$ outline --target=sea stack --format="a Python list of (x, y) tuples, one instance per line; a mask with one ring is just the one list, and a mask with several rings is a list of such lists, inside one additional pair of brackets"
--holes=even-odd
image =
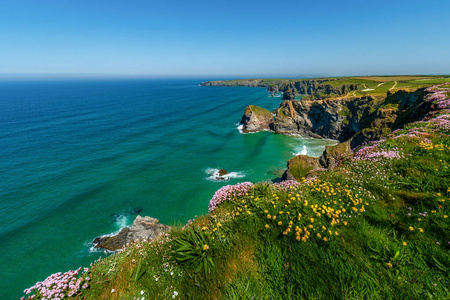
[(253, 105), (249, 105), (245, 110), (243, 117), (242, 115), (241, 123), (243, 126), (242, 130), (244, 133), (259, 132), (257, 131), (269, 130), (273, 122), (273, 116), (271, 112), (266, 109)]

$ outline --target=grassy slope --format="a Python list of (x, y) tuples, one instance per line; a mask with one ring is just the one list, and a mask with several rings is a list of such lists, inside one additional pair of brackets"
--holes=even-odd
[[(349, 157), (333, 170), (321, 172), (317, 178), (310, 178), (300, 183), (287, 182), (279, 185), (262, 183), (251, 186), (235, 186), (223, 188), (217, 192), (213, 202), (221, 202), (212, 212), (193, 221), (184, 229), (174, 228), (170, 234), (153, 242), (142, 242), (131, 245), (122, 252), (95, 263), (83, 277), (90, 276), (89, 287), (79, 294), (76, 299), (167, 299), (173, 297), (177, 299), (449, 299), (450, 297), (450, 155), (450, 124), (428, 121), (408, 125), (388, 138)], [(370, 159), (367, 153), (383, 153)]]

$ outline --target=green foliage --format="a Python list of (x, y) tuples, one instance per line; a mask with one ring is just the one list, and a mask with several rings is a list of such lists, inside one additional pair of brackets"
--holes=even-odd
[(205, 277), (209, 275), (212, 267), (214, 269), (214, 264), (212, 259), (213, 255), (213, 251), (212, 247), (213, 243), (212, 239), (201, 231), (194, 227), (189, 227), (187, 230), (183, 231), (181, 235), (174, 240), (176, 247), (174, 251), (174, 255), (179, 262), (190, 265), (194, 270), (195, 274), (203, 270)]

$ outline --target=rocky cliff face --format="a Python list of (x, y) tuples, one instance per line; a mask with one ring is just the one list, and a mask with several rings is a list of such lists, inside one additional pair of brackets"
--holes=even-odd
[[(295, 80), (272, 80), (258, 79), (236, 80), (226, 80), (202, 82), (201, 86), (235, 86), (258, 87), (266, 87), (269, 92), (276, 93), (281, 92), (286, 93), (288, 92), (294, 96), (299, 94), (302, 95), (308, 95), (312, 100), (325, 99), (345, 95), (350, 91), (357, 90), (358, 86), (357, 84), (345, 84), (338, 86), (334, 86), (329, 83), (336, 79), (328, 78), (327, 79)], [(294, 98), (285, 98), (289, 100)]]
[(324, 99), (337, 96), (346, 95), (349, 91), (357, 90), (358, 86), (355, 84), (346, 84), (339, 86), (335, 87), (329, 83), (330, 79), (324, 80), (301, 80), (293, 82), (277, 84), (272, 85), (267, 87), (269, 92), (276, 92), (280, 91), (284, 92), (291, 91), (293, 94), (308, 95), (313, 99)]
[(241, 124), (243, 125), (242, 131), (246, 133), (256, 132), (266, 130), (270, 130), (271, 126), (273, 122), (273, 116), (271, 112), (263, 108), (251, 105), (246, 108), (241, 120)]
[[(344, 137), (354, 131), (349, 138), (335, 146), (327, 146), (321, 157), (317, 158), (311, 158), (301, 155), (295, 157), (288, 161), (287, 165), (287, 169), (283, 175), (282, 180), (299, 180), (309, 174), (314, 170), (325, 168), (332, 168), (355, 148), (367, 142), (378, 140), (388, 135), (394, 130), (402, 128), (405, 124), (420, 120), (430, 114), (435, 107), (433, 103), (429, 101), (425, 101), (433, 92), (429, 90), (421, 89), (412, 92), (402, 91), (387, 94), (386, 98), (377, 99), (367, 102), (354, 102), (355, 99), (346, 99), (350, 102), (341, 102), (341, 105), (346, 104), (346, 108), (350, 113), (346, 116), (351, 118), (349, 123), (358, 121), (359, 130), (354, 126), (351, 130), (344, 126), (325, 126), (327, 135), (331, 133), (339, 136)], [(298, 117), (294, 114), (294, 117), (288, 118), (291, 126), (295, 129), (294, 121), (299, 122), (303, 125), (304, 121), (300, 116), (309, 115), (300, 113)], [(330, 119), (342, 120), (343, 114), (337, 113), (341, 116), (338, 117), (334, 114)], [(315, 128), (311, 121), (311, 131), (317, 132), (322, 126)], [(321, 107), (329, 113), (337, 110), (327, 110), (323, 100)], [(361, 119), (351, 121), (356, 115), (360, 115)], [(275, 119), (274, 128), (278, 128), (277, 119)], [(371, 108), (367, 112), (367, 105), (372, 104)], [(307, 132), (301, 126), (302, 132)], [(340, 123), (344, 123), (345, 119)]]
[(373, 109), (379, 105), (380, 99), (369, 96), (367, 97), (351, 97), (338, 99), (320, 100), (283, 101), (277, 111), (273, 126), (274, 131), (278, 133), (287, 134), (293, 133), (311, 137), (335, 139), (341, 141), (345, 141), (370, 123), (371, 116), (374, 112)]

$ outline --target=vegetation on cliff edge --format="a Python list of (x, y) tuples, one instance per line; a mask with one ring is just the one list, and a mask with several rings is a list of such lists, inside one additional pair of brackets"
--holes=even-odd
[(67, 296), (78, 299), (347, 299), (450, 299), (450, 118), (449, 101), (440, 90), (432, 100), (437, 107), (425, 120), (409, 124), (391, 134), (385, 139), (365, 145), (351, 153), (332, 170), (320, 172), (299, 181), (286, 181), (278, 184), (264, 183), (241, 183), (218, 190), (210, 202), (210, 213), (190, 222), (184, 227), (179, 226), (158, 240), (137, 242), (116, 253), (96, 262), (82, 274), (78, 272), (52, 275), (46, 281), (26, 290), (31, 298), (42, 299), (45, 295), (49, 300)]

